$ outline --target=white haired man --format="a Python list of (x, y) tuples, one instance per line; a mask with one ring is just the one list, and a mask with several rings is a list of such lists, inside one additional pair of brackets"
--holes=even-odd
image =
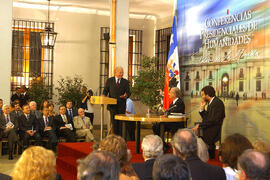
[(150, 180), (152, 179), (152, 175), (153, 165), (157, 157), (163, 154), (163, 144), (162, 140), (159, 136), (155, 135), (148, 135), (143, 138), (143, 140), (141, 146), (143, 154), (143, 157), (145, 162), (143, 163), (136, 163), (132, 164), (133, 167), (137, 175), (139, 176), (140, 180)]

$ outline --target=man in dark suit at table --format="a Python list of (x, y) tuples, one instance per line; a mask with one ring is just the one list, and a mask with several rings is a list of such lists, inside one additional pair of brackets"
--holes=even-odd
[(18, 130), (18, 125), (17, 120), (14, 115), (12, 115), (10, 114), (10, 110), (8, 105), (4, 105), (3, 108), (3, 114), (0, 115), (0, 138), (5, 137), (9, 138), (8, 139), (8, 144), (9, 160), (12, 160), (13, 158), (13, 147), (18, 140), (18, 139), (16, 132), (17, 128)]
[(157, 157), (163, 154), (163, 143), (160, 137), (156, 135), (148, 135), (144, 137), (141, 145), (143, 158), (144, 158), (144, 162), (142, 163), (133, 163), (132, 165), (134, 169), (140, 180), (151, 180), (153, 179), (152, 175), (153, 167), (155, 160)]
[[(215, 158), (215, 143), (219, 140), (221, 139), (221, 133), (223, 120), (225, 117), (225, 107), (223, 102), (219, 98), (215, 96), (215, 91), (213, 87), (211, 86), (205, 86), (201, 91), (203, 101), (202, 101), (200, 109), (200, 114), (202, 118), (202, 123), (196, 125), (193, 129), (196, 133), (198, 130), (198, 128), (201, 128), (203, 133), (202, 137), (203, 139), (209, 147), (209, 154), (210, 158)], [(207, 104), (207, 110), (204, 109)]]
[(48, 143), (49, 149), (54, 150), (52, 151), (56, 152), (57, 140), (55, 129), (55, 125), (53, 119), (53, 117), (49, 117), (49, 109), (46, 107), (44, 107), (42, 111), (42, 117), (38, 118), (37, 121), (39, 129), (39, 132), (42, 138), (47, 137), (48, 137)]
[(117, 114), (125, 114), (126, 108), (126, 99), (131, 95), (130, 91), (129, 84), (128, 80), (123, 78), (123, 68), (119, 66), (115, 68), (115, 76), (108, 79), (106, 83), (103, 91), (103, 95), (107, 96), (108, 94), (110, 98), (114, 98), (117, 99), (117, 104), (113, 105), (108, 105), (107, 107), (110, 112), (112, 125), (113, 131), (113, 133), (121, 136), (122, 132), (122, 122), (118, 120), (115, 120), (114, 117)]
[(23, 143), (23, 148), (26, 149), (29, 145), (29, 141), (30, 139), (34, 139), (36, 141), (35, 143), (36, 145), (40, 145), (41, 138), (39, 132), (38, 134), (38, 129), (37, 120), (35, 116), (30, 114), (30, 109), (29, 105), (24, 105), (23, 108), (23, 114), (19, 116), (18, 121), (19, 126), (19, 130), (20, 138), (22, 139)]
[(68, 142), (76, 142), (75, 134), (74, 131), (74, 127), (73, 122), (71, 117), (65, 114), (66, 113), (66, 109), (64, 105), (61, 105), (59, 108), (59, 115), (55, 116), (55, 120), (54, 118), (56, 128), (57, 136), (63, 137), (67, 139), (65, 140)]

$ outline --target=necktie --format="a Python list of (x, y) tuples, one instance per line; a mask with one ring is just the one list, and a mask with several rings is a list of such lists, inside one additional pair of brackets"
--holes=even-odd
[(70, 108), (69, 113), (69, 114), (72, 118), (73, 117), (72, 110)]
[(6, 123), (10, 122), (9, 121), (9, 118), (7, 114), (6, 119)]
[(117, 84), (116, 82), (117, 87), (119, 87), (120, 81), (120, 79), (117, 79)]

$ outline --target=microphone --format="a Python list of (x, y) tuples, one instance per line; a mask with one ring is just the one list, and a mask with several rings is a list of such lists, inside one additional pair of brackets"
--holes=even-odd
[(176, 104), (174, 105), (166, 110), (165, 109), (164, 115), (167, 117), (170, 110), (174, 109), (177, 105)]

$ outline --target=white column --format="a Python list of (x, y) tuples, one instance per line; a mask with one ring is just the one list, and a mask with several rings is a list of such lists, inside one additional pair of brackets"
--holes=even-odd
[[(115, 66), (122, 66), (124, 70), (124, 77), (127, 78), (128, 76), (128, 51), (129, 41), (129, 37), (128, 32), (129, 34), (129, 0), (116, 0), (116, 14), (115, 35), (116, 33), (115, 42), (116, 49), (115, 58)], [(111, 19), (111, 30), (113, 25), (112, 21), (112, 17)], [(112, 2), (111, 4), (111, 9), (112, 7)], [(112, 63), (111, 60), (110, 63)]]
[(10, 85), (11, 65), (11, 59), (12, 39), (12, 5), (13, 1), (11, 0), (5, 0), (0, 2), (0, 40), (1, 38), (0, 45), (0, 53), (1, 61), (0, 59), (1, 64), (0, 69), (0, 98), (2, 98), (4, 102), (4, 104), (9, 104), (10, 102)]

